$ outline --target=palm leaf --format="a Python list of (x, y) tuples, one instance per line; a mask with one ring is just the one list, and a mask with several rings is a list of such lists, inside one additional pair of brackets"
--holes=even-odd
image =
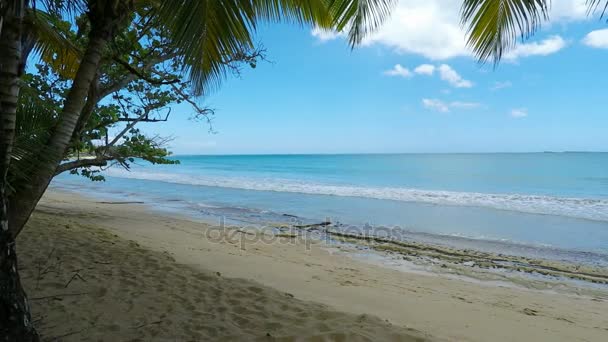
[(29, 9), (24, 16), (24, 21), (26, 44), (32, 45), (32, 51), (46, 63), (50, 65), (61, 75), (68, 78), (73, 78), (77, 70), (81, 56), (81, 52), (69, 39), (62, 35), (56, 26), (59, 20), (56, 16), (40, 10), (34, 9)]
[[(601, 8), (601, 17), (603, 18), (606, 13), (608, 10), (608, 1), (604, 0), (587, 0), (586, 2), (588, 6), (588, 13), (592, 13), (596, 11), (600, 8)], [(603, 1), (603, 6), (602, 4)]]
[(548, 9), (547, 0), (464, 0), (462, 7), (462, 24), (467, 27), (467, 44), (482, 63), (491, 59), (496, 66), (506, 51), (514, 47), (518, 38), (525, 39), (534, 34), (544, 20), (548, 20)]
[(20, 189), (29, 183), (30, 176), (42, 158), (46, 155), (43, 151), (57, 121), (57, 116), (52, 110), (45, 106), (42, 100), (38, 99), (31, 89), (24, 87), (21, 92), (17, 109), (16, 128), (16, 132), (13, 149), (11, 155), (11, 161), (8, 174), (8, 184), (13, 191)]
[(332, 27), (333, 20), (329, 8), (329, 2), (326, 0), (253, 0), (253, 6), (255, 13), (255, 18), (271, 22), (283, 21), (294, 22), (300, 24), (305, 24), (314, 23), (319, 26), (326, 28)]
[(227, 71), (223, 62), (243, 50), (253, 46), (252, 35), (260, 21), (274, 22), (283, 20), (305, 24), (312, 24), (323, 28), (349, 31), (349, 40), (352, 45), (359, 43), (363, 37), (377, 27), (388, 15), (395, 0), (196, 0), (176, 0), (174, 1), (157, 1), (158, 6), (155, 12), (160, 23), (167, 28), (176, 47), (183, 56), (195, 93), (200, 94), (211, 89), (216, 89), (224, 78)]
[(333, 20), (332, 27), (338, 31), (348, 30), (348, 35), (351, 46), (357, 45), (368, 35), (377, 29), (390, 15), (391, 11), (396, 3), (396, 0), (330, 0), (329, 6)]
[(72, 19), (88, 10), (88, 4), (92, 1), (82, 0), (39, 0), (32, 2), (35, 6), (38, 1), (42, 7), (49, 13), (58, 17), (66, 16), (70, 19)]
[(221, 79), (225, 76), (226, 72), (221, 63), (225, 58), (234, 54), (244, 46), (252, 46), (251, 32), (255, 25), (255, 11), (250, 1), (228, 0), (201, 0), (197, 1), (178, 0), (174, 1), (162, 1), (157, 13), (160, 20), (169, 30), (174, 45), (184, 57), (195, 91), (199, 93), (203, 93), (203, 85), (212, 88), (217, 88)]

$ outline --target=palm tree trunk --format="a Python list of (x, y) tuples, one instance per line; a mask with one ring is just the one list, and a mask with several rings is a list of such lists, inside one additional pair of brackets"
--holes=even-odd
[(26, 4), (26, 0), (2, 2), (2, 30), (0, 34), (0, 158), (0, 335), (6, 341), (38, 341), (39, 337), (32, 324), (30, 311), (26, 295), (22, 287), (19, 275), (14, 235), (10, 231), (8, 216), (7, 175), (15, 132), (16, 110), (19, 91), (19, 76), (21, 52), (21, 25)]
[(6, 194), (7, 186), (6, 182), (15, 130), (16, 111), (19, 91), (19, 79), (21, 51), (22, 22), (25, 9), (29, 0), (0, 0), (2, 27), (0, 35), (0, 135), (0, 213), (0, 337), (4, 341), (38, 341), (39, 337), (33, 327), (27, 299), (19, 279), (15, 243), (15, 239), (27, 221), (36, 205), (52, 179), (58, 166), (63, 158), (86, 101), (90, 86), (95, 78), (104, 50), (114, 30), (130, 12), (119, 6), (122, 0), (90, 2), (88, 15), (92, 25), (88, 45), (67, 97), (58, 123), (39, 161), (28, 187), (13, 193), (9, 201)]
[(66, 151), (87, 99), (90, 87), (95, 79), (100, 61), (111, 35), (115, 21), (109, 21), (104, 27), (92, 30), (89, 36), (89, 43), (85, 52), (62, 111), (59, 122), (47, 146), (44, 150), (45, 155), (41, 157), (35, 173), (31, 178), (27, 188), (20, 188), (18, 193), (11, 199), (11, 206), (9, 210), (10, 229), (14, 237), (18, 235), (29, 218), (39, 200), (46, 190), (55, 173), (58, 166), (65, 156)]
[(18, 268), (15, 239), (9, 230), (7, 216), (7, 200), (4, 184), (0, 184), (0, 219), (1, 221), (0, 244), (0, 335), (4, 341), (39, 341), (39, 337), (32, 323), (30, 309), (26, 294), (21, 283)]
[(57, 168), (65, 156), (66, 151), (83, 111), (92, 84), (95, 80), (100, 62), (104, 51), (115, 30), (124, 23), (126, 18), (133, 12), (133, 0), (107, 0), (105, 1), (89, 1), (87, 15), (91, 24), (88, 44), (73, 82), (64, 104), (60, 119), (43, 153), (40, 157), (35, 174), (31, 175), (31, 180), (27, 188), (20, 188), (11, 201), (9, 209), (9, 221), (10, 229), (14, 237), (18, 235), (29, 218), (38, 202), (56, 173)]

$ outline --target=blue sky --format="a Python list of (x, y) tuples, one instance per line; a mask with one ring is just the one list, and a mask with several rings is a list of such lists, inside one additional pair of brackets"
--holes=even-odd
[(217, 134), (209, 134), (207, 124), (188, 121), (190, 111), (186, 105), (175, 108), (170, 123), (145, 127), (147, 131), (174, 137), (170, 148), (177, 154), (322, 153), (467, 152), (511, 152), (581, 150), (608, 151), (608, 120), (604, 82), (608, 75), (605, 62), (608, 55), (608, 29), (608, 25), (597, 16), (587, 17), (583, 0), (553, 0), (552, 18), (534, 38), (518, 46), (495, 70), (477, 64), (465, 47), (463, 34), (458, 23), (459, 0), (402, 0), (390, 21), (361, 46), (351, 50), (343, 38), (335, 34), (317, 32), (311, 28), (285, 24), (269, 24), (260, 29), (256, 37), (266, 47), (271, 63), (261, 63), (255, 70), (246, 70), (240, 78), (229, 78), (218, 91), (200, 101), (216, 110), (214, 125)]

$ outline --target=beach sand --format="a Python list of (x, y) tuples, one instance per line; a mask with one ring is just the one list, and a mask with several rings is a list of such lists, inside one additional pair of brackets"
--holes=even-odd
[(159, 214), (142, 204), (102, 203), (63, 192), (51, 191), (43, 199), (18, 241), (22, 277), (28, 293), (37, 327), (45, 340), (142, 340), (267, 340), (390, 341), (423, 339), (457, 341), (608, 341), (608, 304), (605, 297), (540, 291), (509, 286), (490, 285), (435, 275), (401, 272), (352, 258), (320, 242), (304, 244), (288, 237), (275, 239), (273, 243), (254, 242), (254, 232), (238, 229), (230, 230), (232, 239), (210, 239), (215, 231), (212, 226), (184, 218)]

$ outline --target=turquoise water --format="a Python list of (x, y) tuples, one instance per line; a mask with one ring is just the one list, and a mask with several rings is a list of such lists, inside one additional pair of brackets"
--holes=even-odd
[(180, 156), (181, 165), (135, 165), (131, 170), (109, 169), (106, 183), (92, 183), (75, 176), (61, 175), (52, 185), (100, 196), (141, 199), (168, 210), (177, 210), (193, 215), (210, 218), (224, 216), (235, 221), (255, 224), (285, 220), (294, 216), (300, 220), (314, 222), (328, 218), (352, 229), (367, 227), (391, 227), (404, 234), (402, 238), (415, 238), (462, 246), (474, 244), (480, 248), (507, 249), (525, 254), (551, 254), (563, 258), (601, 258), (608, 253), (608, 153), (531, 153), (527, 154), (400, 154), (352, 155), (259, 155), (227, 156)]

